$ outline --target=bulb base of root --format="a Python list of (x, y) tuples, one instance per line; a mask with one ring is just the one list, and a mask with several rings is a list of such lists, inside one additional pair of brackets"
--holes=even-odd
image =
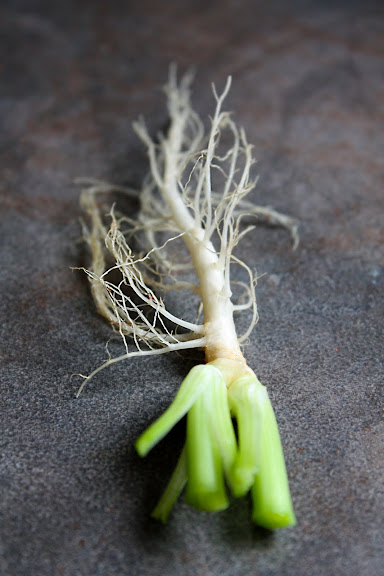
[(241, 364), (245, 366), (246, 365), (246, 361), (242, 353), (239, 349), (228, 348), (223, 346), (211, 345), (212, 346), (207, 345), (205, 349), (205, 359), (208, 364), (215, 364), (215, 362), (222, 360)]

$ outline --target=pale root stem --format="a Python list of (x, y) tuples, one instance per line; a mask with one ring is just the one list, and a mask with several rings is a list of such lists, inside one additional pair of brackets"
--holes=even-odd
[[(287, 229), (297, 246), (297, 225), (293, 219), (274, 210), (253, 205), (246, 198), (258, 180), (250, 180), (250, 170), (254, 161), (244, 130), (238, 128), (228, 113), (221, 110), (231, 84), (229, 77), (221, 95), (213, 88), (216, 106), (208, 134), (204, 134), (203, 122), (190, 106), (190, 75), (177, 82), (176, 71), (172, 67), (166, 88), (170, 125), (167, 135), (161, 135), (156, 143), (149, 134), (143, 118), (134, 123), (134, 129), (147, 149), (150, 171), (139, 195), (141, 207), (137, 220), (110, 213), (111, 223), (108, 231), (94, 196), (102, 193), (121, 192), (136, 197), (136, 191), (88, 179), (82, 194), (82, 204), (91, 222), (90, 230), (84, 225), (84, 235), (90, 248), (92, 261), (88, 274), (98, 311), (121, 333), (126, 349), (126, 354), (108, 361), (90, 375), (87, 381), (103, 368), (122, 359), (200, 346), (205, 349), (207, 363), (223, 358), (246, 366), (239, 344), (248, 337), (258, 319), (255, 292), (255, 276), (248, 266), (232, 253), (239, 241), (251, 228), (239, 232), (241, 220), (246, 216), (258, 218)], [(170, 290), (190, 290), (200, 297), (204, 316), (204, 325), (190, 322), (169, 312), (158, 292), (164, 293)], [(244, 291), (247, 302), (232, 304), (230, 269), (234, 261), (247, 271), (248, 283)], [(176, 275), (190, 268), (180, 256), (184, 251), (172, 247), (182, 240), (187, 246), (198, 281), (198, 285), (187, 279), (180, 280)], [(242, 338), (237, 337), (233, 314), (252, 308), (251, 323)], [(146, 252), (134, 256), (128, 243), (133, 235), (137, 240), (142, 236), (146, 246)], [(223, 135), (226, 131), (233, 142), (227, 151), (222, 151)], [(121, 275), (121, 281), (116, 285), (109, 279), (113, 270)], [(138, 350), (130, 352), (126, 336), (131, 336)], [(107, 253), (115, 261), (110, 267), (107, 263)], [(219, 251), (215, 247), (217, 234), (219, 239)]]

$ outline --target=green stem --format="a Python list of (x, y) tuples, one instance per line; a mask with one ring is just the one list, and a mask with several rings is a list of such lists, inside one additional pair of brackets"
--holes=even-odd
[(287, 475), (281, 443), (278, 429), (272, 406), (268, 397), (264, 409), (259, 472), (255, 475), (255, 480), (252, 488), (253, 510), (252, 516), (255, 523), (269, 529), (282, 528), (295, 525), (296, 521), (291, 500)]
[(237, 452), (237, 442), (235, 432), (233, 425), (229, 406), (227, 388), (223, 377), (211, 382), (210, 413), (210, 419), (213, 430), (214, 437), (217, 443), (226, 477), (228, 478), (235, 461)]
[(203, 393), (198, 398), (188, 413), (187, 422), (187, 433), (186, 448), (188, 481), (186, 487), (186, 500), (188, 504), (198, 509), (206, 511), (216, 511), (226, 509), (228, 504), (224, 481), (222, 460), (219, 447), (214, 430), (213, 421), (216, 415), (216, 402), (220, 389), (226, 396), (226, 389), (223, 379), (212, 380)]
[(194, 367), (183, 381), (179, 389), (173, 402), (163, 414), (150, 426), (144, 432), (138, 439), (135, 444), (136, 449), (139, 455), (143, 457), (162, 439), (189, 410), (201, 392), (203, 387), (209, 382), (210, 378), (219, 373), (215, 367), (204, 365), (199, 365)]
[(228, 391), (229, 401), (232, 414), (237, 419), (238, 435), (238, 452), (229, 476), (229, 481), (233, 495), (236, 497), (244, 496), (250, 489), (254, 481), (255, 475), (259, 469), (260, 461), (261, 440), (263, 424), (263, 416), (264, 408), (267, 398), (266, 388), (261, 385), (255, 375), (250, 375), (236, 380), (230, 387)]
[(151, 515), (152, 517), (165, 523), (174, 505), (182, 491), (187, 481), (187, 473), (186, 450), (184, 446), (175, 469), (167, 486)]

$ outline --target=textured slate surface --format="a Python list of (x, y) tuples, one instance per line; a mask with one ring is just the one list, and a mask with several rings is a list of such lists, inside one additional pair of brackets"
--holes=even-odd
[[(0, 5), (1, 209), (1, 347), (0, 574), (6, 576), (192, 575), (277, 576), (383, 575), (383, 481), (384, 465), (383, 383), (384, 23), (382, 8), (372, 2), (237, 2), (53, 2), (12, 0)], [(80, 382), (70, 374), (90, 371), (104, 359), (109, 329), (94, 311), (85, 277), (69, 268), (86, 262), (87, 254), (80, 240), (78, 196), (72, 178), (85, 175), (136, 184), (145, 172), (144, 157), (129, 125), (141, 113), (155, 132), (167, 122), (160, 89), (171, 60), (197, 69), (193, 103), (204, 116), (211, 112), (210, 80), (222, 83), (232, 73), (235, 81), (228, 103), (254, 143), (261, 177), (254, 199), (300, 218), (302, 244), (292, 253), (285, 232), (259, 227), (238, 250), (263, 277), (258, 288), (260, 319), (246, 350), (247, 359), (271, 393), (281, 431), (299, 526), (273, 534), (251, 527), (249, 501), (235, 501), (227, 511), (218, 515), (199, 514), (180, 502), (165, 528), (149, 520), (149, 513), (168, 477), (182, 443), (183, 427), (179, 427), (142, 462), (132, 449), (135, 438), (169, 404), (184, 374), (197, 358), (160, 357), (121, 364), (99, 375), (78, 401), (73, 396)], [(113, 353), (121, 351), (118, 341), (110, 346)]]

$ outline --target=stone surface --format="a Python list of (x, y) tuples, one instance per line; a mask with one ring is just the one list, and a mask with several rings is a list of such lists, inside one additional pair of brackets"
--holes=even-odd
[[(0, 8), (1, 75), (0, 90), (1, 324), (0, 574), (5, 576), (206, 575), (237, 576), (367, 576), (383, 574), (384, 476), (383, 370), (384, 232), (384, 16), (379, 2), (328, 2), (190, 1), (168, 2), (60, 2), (4, 0)], [(186, 370), (197, 358), (192, 354), (131, 361), (101, 373), (77, 401), (73, 396), (80, 382), (70, 374), (89, 372), (103, 361), (110, 330), (95, 313), (84, 275), (69, 268), (87, 263), (87, 254), (80, 240), (78, 193), (72, 179), (86, 175), (122, 183), (138, 183), (145, 172), (144, 154), (131, 129), (131, 122), (143, 113), (154, 132), (167, 123), (161, 90), (170, 61), (197, 69), (193, 104), (205, 116), (212, 112), (211, 80), (222, 86), (228, 73), (235, 79), (228, 104), (254, 144), (260, 179), (254, 199), (300, 218), (301, 246), (293, 253), (285, 232), (261, 227), (246, 237), (238, 252), (262, 275), (258, 288), (260, 320), (246, 349), (246, 358), (270, 391), (281, 431), (298, 523), (296, 528), (271, 534), (251, 526), (249, 500), (234, 501), (228, 510), (218, 515), (199, 514), (180, 501), (166, 527), (149, 520), (149, 513), (166, 482), (184, 439), (182, 424), (143, 461), (134, 453), (133, 442), (141, 431), (168, 406)], [(120, 353), (120, 342), (111, 343), (111, 352)]]

